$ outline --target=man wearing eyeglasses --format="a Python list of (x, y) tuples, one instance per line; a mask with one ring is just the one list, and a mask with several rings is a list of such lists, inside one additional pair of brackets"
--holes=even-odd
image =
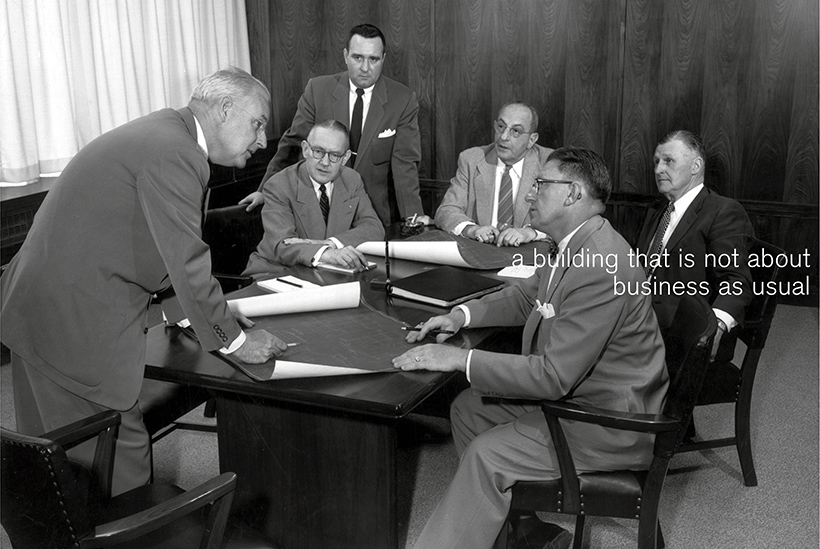
[(317, 266), (320, 262), (361, 271), (368, 266), (365, 257), (355, 247), (363, 241), (383, 239), (384, 229), (371, 204), (359, 174), (345, 165), (350, 156), (347, 127), (335, 120), (329, 119), (316, 124), (302, 143), (302, 161), (276, 174), (263, 185), (264, 201), (262, 216), (265, 233), (255, 252), (251, 256), (244, 274), (249, 275), (264, 273), (279, 265), (294, 265)]
[(543, 166), (552, 150), (536, 144), (537, 139), (538, 115), (534, 108), (522, 102), (513, 102), (502, 106), (494, 123), (495, 142), (489, 145), (467, 149), (459, 155), (457, 172), (435, 215), (435, 224), (443, 230), (472, 239), (501, 246), (515, 246), (535, 240), (545, 240), (546, 235), (530, 226), (529, 206), (524, 199), (536, 175)]
[[(645, 280), (643, 268), (629, 263), (630, 246), (601, 215), (612, 188), (608, 171), (600, 156), (586, 149), (560, 148), (552, 153), (526, 196), (534, 226), (558, 242), (558, 259), (538, 269), (535, 276), (490, 295), (458, 306), (447, 314), (431, 318), (406, 338), (411, 343), (421, 342), (433, 330), (448, 330), (436, 336), (437, 344), (419, 345), (393, 360), (394, 367), (403, 370), (464, 371), (471, 386), (455, 399), (450, 412), (452, 434), (461, 460), (454, 479), (417, 540), (414, 549), (491, 549), (509, 513), (512, 495), (510, 489), (516, 482), (557, 479), (560, 475), (552, 440), (538, 401), (563, 399), (626, 413), (660, 413), (668, 386), (664, 345), (649, 296), (614, 292), (614, 277), (635, 284)], [(654, 436), (568, 421), (564, 429), (579, 471), (597, 471), (644, 468), (651, 462)], [(440, 344), (464, 327), (512, 326), (523, 325), (521, 355), (464, 349)], [(516, 546), (567, 548), (572, 540), (568, 533), (533, 516), (527, 518), (526, 540)], [(591, 261), (595, 256), (618, 259), (616, 263)]]
[[(404, 85), (382, 75), (386, 54), (386, 40), (381, 30), (369, 23), (351, 28), (343, 55), (347, 70), (333, 75), (318, 76), (309, 80), (300, 99), (290, 128), (282, 135), (275, 155), (268, 166), (262, 185), (275, 174), (300, 160), (301, 144), (316, 121), (333, 118), (349, 128), (351, 156), (346, 163), (360, 174), (375, 211), (385, 226), (416, 214), (418, 219), (430, 224), (430, 218), (423, 215), (419, 192), (418, 169), (421, 153), (418, 119), (419, 104), (416, 93)], [(261, 185), (259, 190), (240, 201), (251, 209), (263, 201)]]

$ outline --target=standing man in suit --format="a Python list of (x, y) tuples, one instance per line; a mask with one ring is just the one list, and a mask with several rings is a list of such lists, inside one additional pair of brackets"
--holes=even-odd
[(543, 240), (547, 236), (531, 227), (529, 206), (525, 198), (537, 173), (541, 170), (552, 150), (537, 145), (538, 114), (532, 106), (519, 102), (513, 102), (502, 106), (494, 123), (495, 142), (489, 145), (467, 149), (459, 155), (458, 170), (435, 215), (435, 223), (443, 230), (482, 242), (494, 242), (499, 246), (514, 246), (535, 240)]
[[(524, 325), (521, 356), (433, 344), (414, 348), (393, 360), (394, 367), (406, 370), (464, 371), (472, 387), (456, 397), (451, 409), (451, 425), (460, 464), (452, 482), (418, 539), (415, 548), (479, 549), (492, 547), (509, 512), (512, 485), (518, 481), (554, 479), (560, 476), (547, 425), (536, 399), (566, 399), (621, 412), (660, 413), (668, 386), (664, 346), (649, 297), (615, 293), (613, 276), (636, 283), (644, 280), (643, 270), (628, 263), (630, 247), (601, 215), (612, 187), (606, 167), (597, 153), (584, 149), (562, 148), (552, 152), (527, 196), (533, 225), (558, 242), (558, 256), (528, 280), (455, 308), (446, 315), (430, 318), (419, 331), (408, 334), (408, 342), (421, 342), (432, 329), (457, 331), (463, 327)], [(566, 434), (580, 471), (638, 469), (647, 466), (652, 459), (653, 436), (588, 425), (566, 425)], [(539, 521), (532, 537), (544, 537), (538, 533), (559, 530), (552, 547), (568, 547), (568, 532)], [(451, 336), (436, 335), (439, 344)]]
[[(17, 431), (35, 436), (103, 411), (116, 410), (123, 414), (116, 445), (113, 485), (115, 494), (149, 482), (151, 467), (150, 439), (143, 424), (138, 399), (143, 378), (149, 303), (154, 295), (173, 285), (179, 306), (206, 351), (219, 350), (251, 363), (261, 363), (287, 349), (284, 342), (263, 330), (245, 333), (228, 307), (217, 281), (212, 277), (209, 248), (201, 239), (201, 210), (210, 172), (208, 159), (217, 164), (241, 168), (256, 150), (264, 147), (270, 96), (263, 84), (243, 70), (220, 70), (202, 80), (192, 93), (188, 108), (164, 109), (134, 120), (99, 137), (77, 152), (48, 193), (23, 244), (0, 280), (2, 295), (2, 342), (11, 349)], [(94, 440), (68, 452), (72, 458), (90, 466), (94, 458)], [(184, 320), (171, 314), (171, 323)]]
[[(300, 100), (291, 126), (281, 138), (275, 155), (269, 164), (262, 185), (275, 174), (300, 160), (301, 144), (316, 121), (333, 118), (350, 128), (351, 167), (360, 174), (375, 210), (385, 227), (415, 213), (422, 222), (431, 223), (429, 217), (422, 215), (422, 206), (419, 194), (418, 167), (421, 155), (418, 120), (419, 105), (416, 94), (404, 85), (381, 75), (386, 55), (386, 42), (383, 33), (374, 25), (362, 24), (350, 29), (347, 45), (343, 52), (347, 70), (338, 74), (321, 76), (310, 79)], [(263, 201), (261, 189), (242, 200), (251, 209)]]
[(347, 127), (333, 119), (329, 119), (315, 125), (302, 143), (302, 152), (304, 160), (276, 174), (265, 183), (263, 190), (265, 197), (262, 215), (265, 233), (256, 250), (251, 256), (244, 274), (249, 275), (267, 272), (277, 265), (297, 265), (316, 266), (319, 261), (354, 269), (366, 269), (367, 261), (355, 247), (366, 240), (383, 240), (384, 229), (371, 204), (358, 173), (344, 165), (350, 156)]
[[(708, 283), (708, 299), (719, 322), (712, 353), (714, 359), (719, 348), (724, 349), (730, 361), (734, 348), (734, 342), (727, 339), (725, 346), (720, 346), (721, 337), (743, 321), (745, 309), (752, 297), (752, 281), (748, 263), (748, 252), (753, 229), (745, 209), (736, 201), (719, 195), (704, 186), (705, 162), (706, 154), (700, 137), (691, 131), (677, 130), (664, 136), (656, 148), (654, 156), (656, 185), (663, 197), (650, 207), (638, 240), (638, 252), (649, 255), (646, 273), (656, 284), (682, 282), (686, 284)], [(661, 329), (669, 328), (681, 296), (665, 290), (653, 295), (653, 302)], [(707, 264), (708, 254), (718, 260)]]

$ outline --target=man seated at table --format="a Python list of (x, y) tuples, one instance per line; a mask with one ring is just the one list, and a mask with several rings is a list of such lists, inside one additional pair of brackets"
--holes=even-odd
[(468, 149), (459, 154), (457, 174), (451, 180), (450, 185), (435, 215), (435, 224), (443, 230), (482, 242), (495, 243), (499, 246), (514, 246), (535, 240), (544, 240), (546, 236), (530, 226), (529, 206), (525, 199), (535, 176), (543, 166), (552, 150), (537, 145), (538, 114), (532, 106), (520, 102), (513, 102), (502, 106), (494, 123), (495, 143)]
[[(433, 328), (457, 332), (463, 327), (524, 325), (521, 355), (507, 354), (436, 344), (415, 347), (393, 360), (394, 367), (406, 370), (464, 371), (472, 387), (458, 395), (451, 408), (451, 429), (461, 460), (454, 479), (418, 539), (415, 548), (479, 549), (492, 547), (508, 515), (512, 486), (518, 481), (538, 481), (561, 477), (547, 425), (537, 401), (564, 399), (621, 412), (660, 413), (668, 386), (664, 345), (649, 296), (613, 292), (613, 278), (636, 285), (646, 279), (642, 267), (629, 264), (629, 245), (601, 215), (612, 186), (607, 169), (599, 155), (586, 149), (564, 148), (553, 151), (526, 198), (533, 205), (532, 224), (558, 242), (559, 253), (553, 265), (542, 266), (531, 279), (454, 308), (450, 313), (429, 319), (420, 329), (407, 335), (408, 342), (421, 342)], [(651, 462), (654, 436), (570, 422), (564, 428), (579, 471), (642, 469)], [(569, 533), (532, 517), (527, 521), (534, 526), (529, 537), (552, 539), (554, 547), (569, 547)], [(451, 335), (440, 334), (435, 337), (440, 344)]]
[(266, 182), (263, 189), (265, 199), (262, 214), (265, 235), (252, 255), (243, 274), (248, 275), (269, 272), (272, 267), (297, 265), (316, 266), (319, 261), (347, 268), (364, 269), (367, 263), (362, 253), (356, 249), (357, 244), (370, 240), (383, 240), (384, 229), (370, 202), (359, 174), (345, 165), (351, 153), (348, 147), (348, 131), (342, 123), (332, 119), (315, 124), (301, 145), (303, 160), (279, 172)]

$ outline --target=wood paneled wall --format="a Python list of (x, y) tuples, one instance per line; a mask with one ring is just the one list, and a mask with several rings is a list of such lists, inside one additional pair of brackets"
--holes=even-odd
[[(818, 191), (818, 0), (247, 0), (253, 73), (269, 86), (274, 100), (270, 136), (278, 136), (288, 128), (308, 78), (345, 70), (342, 53), (350, 26), (367, 21), (381, 27), (388, 40), (385, 73), (419, 93), (422, 155), (420, 177), (444, 182), (455, 174), (457, 155), (466, 148), (492, 142), (491, 124), (500, 106), (513, 99), (531, 103), (539, 113), (539, 144), (553, 147), (568, 145), (588, 147), (600, 153), (611, 169), (615, 190), (622, 194), (655, 195), (652, 158), (657, 140), (671, 129), (690, 129), (702, 134), (707, 151), (707, 183), (726, 196), (756, 203), (755, 227), (759, 236), (797, 254), (808, 248), (813, 253), (812, 278), (817, 289), (818, 238), (817, 223), (805, 219), (806, 210), (817, 220)], [(794, 205), (794, 223), (776, 221), (790, 215), (789, 205)], [(636, 228), (618, 227), (627, 234)]]

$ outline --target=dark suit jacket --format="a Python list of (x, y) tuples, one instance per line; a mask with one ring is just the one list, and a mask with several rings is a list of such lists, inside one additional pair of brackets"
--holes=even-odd
[[(743, 321), (745, 308), (752, 299), (751, 275), (748, 266), (748, 252), (750, 240), (754, 233), (751, 223), (744, 209), (737, 201), (724, 197), (704, 187), (691, 204), (670, 237), (666, 247), (670, 254), (669, 267), (659, 266), (655, 272), (655, 281), (693, 283), (707, 281), (711, 292), (706, 297), (713, 307), (727, 312), (741, 325)], [(655, 232), (668, 201), (663, 197), (650, 207), (638, 239), (637, 249), (643, 254), (648, 251)], [(653, 303), (662, 330), (669, 327), (675, 314), (680, 297), (672, 292), (664, 292), (653, 296)], [(706, 254), (730, 255), (737, 251), (737, 266), (719, 267), (706, 266)], [(680, 258), (688, 253), (694, 263), (690, 266), (681, 266)], [(733, 291), (720, 294), (721, 284), (727, 285)], [(736, 287), (739, 295), (734, 295)]]
[(265, 233), (256, 250), (250, 257), (244, 275), (269, 272), (272, 267), (279, 265), (289, 266), (298, 264), (310, 266), (313, 257), (321, 246), (320, 244), (282, 244), (284, 239), (294, 237), (319, 240), (335, 237), (345, 245), (355, 246), (367, 240), (383, 240), (385, 230), (373, 209), (366, 193), (360, 175), (350, 168), (342, 167), (339, 176), (334, 180), (327, 226), (323, 218), (318, 200), (303, 161), (278, 173), (264, 184), (265, 202), (262, 213)]
[[(385, 226), (404, 217), (423, 213), (419, 195), (418, 164), (421, 158), (418, 122), (418, 101), (415, 93), (405, 86), (382, 75), (375, 84), (357, 155), (353, 167), (362, 177), (367, 192), (375, 210)], [(347, 127), (350, 123), (349, 99), (350, 87), (347, 71), (333, 75), (320, 76), (310, 79), (298, 103), (297, 110), (291, 125), (280, 140), (276, 154), (268, 166), (263, 183), (276, 173), (301, 160), (301, 144), (315, 123), (327, 119), (336, 119)]]
[[(498, 160), (494, 143), (486, 146), (469, 148), (459, 155), (457, 174), (451, 179), (449, 187), (435, 215), (436, 226), (451, 233), (460, 222), (469, 221), (485, 226), (491, 224), (494, 202), (494, 194), (497, 164)], [(522, 227), (530, 223), (529, 205), (524, 199), (541, 167), (546, 163), (546, 159), (553, 150), (535, 145), (525, 155), (521, 179), (514, 206), (513, 227)]]
[[(629, 245), (602, 217), (594, 216), (588, 220), (570, 240), (563, 265), (559, 265), (549, 287), (550, 265), (539, 268), (531, 278), (467, 304), (471, 317), (470, 327), (524, 325), (521, 356), (474, 350), (471, 362), (471, 386), (488, 396), (505, 398), (560, 399), (571, 393), (576, 401), (611, 410), (624, 412), (657, 413), (661, 411), (668, 386), (664, 346), (649, 297), (629, 294), (617, 295), (613, 290), (613, 275), (602, 265), (578, 267), (583, 261), (566, 259), (582, 254), (586, 257), (615, 255), (618, 259), (617, 276), (634, 284), (646, 279), (640, 267), (630, 267), (628, 260)], [(568, 422), (567, 435), (571, 445), (582, 450), (575, 454), (579, 468), (597, 470), (621, 466), (625, 468), (647, 464), (651, 460), (653, 436)], [(528, 427), (545, 432), (547, 428), (542, 414), (528, 414), (518, 420), (529, 422)], [(554, 316), (546, 318), (536, 310), (536, 300), (554, 307)]]
[(230, 344), (242, 331), (227, 306), (217, 281), (211, 276), (209, 247), (201, 240), (201, 207), (210, 172), (206, 157), (197, 144), (195, 122), (190, 109), (164, 109), (121, 126), (92, 141), (71, 160), (44, 200), (25, 242), (2, 277), (2, 342), (33, 364), (45, 363), (43, 374), (68, 391), (101, 405), (122, 410), (133, 406), (142, 385), (148, 306), (153, 294), (173, 284), (179, 303), (191, 322), (204, 349), (211, 351)]

